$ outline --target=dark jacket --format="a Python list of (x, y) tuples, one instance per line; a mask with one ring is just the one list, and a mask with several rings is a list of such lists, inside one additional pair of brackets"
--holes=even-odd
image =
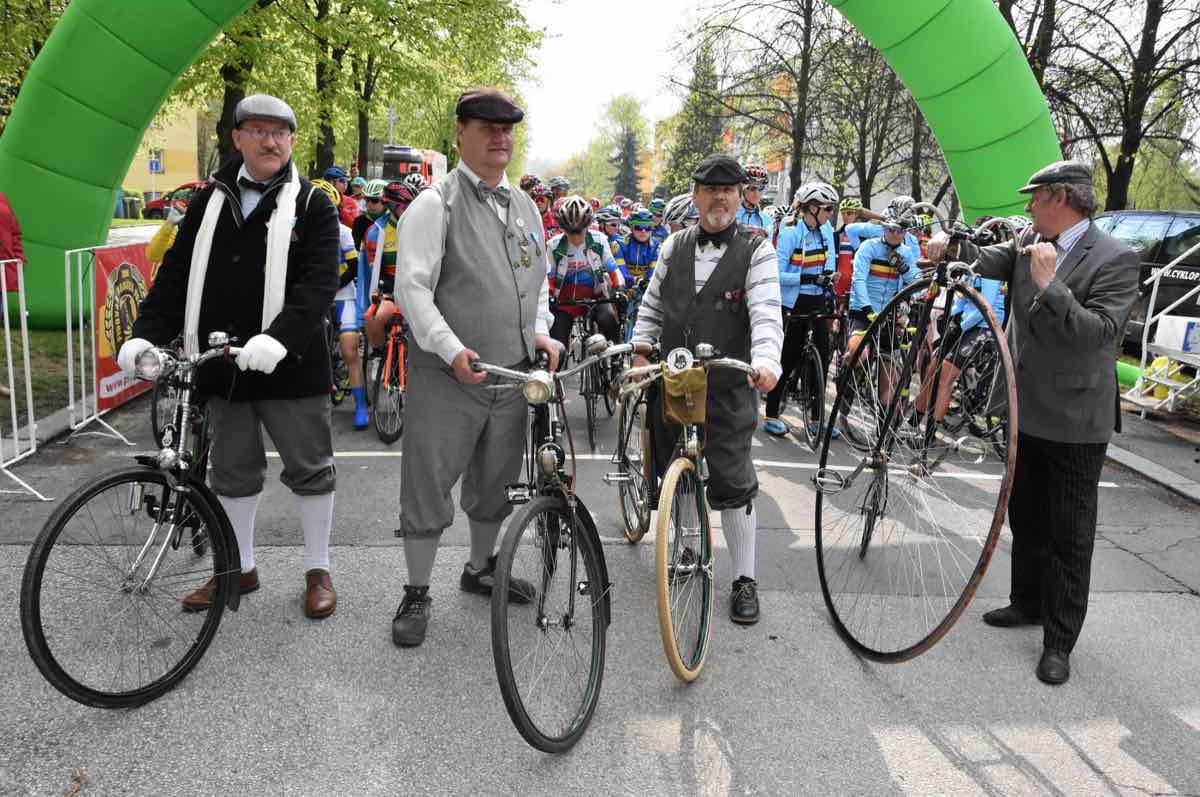
[(191, 201), (172, 248), (167, 252), (134, 326), (134, 335), (163, 346), (183, 332), (187, 287), (194, 241), (212, 192), (223, 191), (227, 197), (215, 231), (206, 277), (198, 331), (202, 350), (211, 331), (225, 331), (243, 343), (262, 331), (281, 342), (289, 353), (269, 375), (214, 363), (201, 374), (200, 387), (206, 392), (241, 401), (313, 396), (328, 392), (330, 385), (330, 363), (323, 322), (338, 286), (339, 232), (337, 211), (324, 193), (301, 177), (282, 310), (265, 331), (261, 329), (267, 229), (281, 186), (290, 179), (290, 165), (274, 177), (250, 217), (244, 220), (236, 178), (243, 161), (239, 156), (216, 173), (212, 185), (201, 190)]

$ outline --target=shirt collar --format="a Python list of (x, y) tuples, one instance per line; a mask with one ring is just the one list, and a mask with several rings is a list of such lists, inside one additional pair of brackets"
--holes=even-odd
[[(473, 185), (479, 183), (482, 179), (479, 175), (474, 172), (465, 162), (460, 160), (458, 167), (470, 181)], [(498, 186), (511, 189), (511, 187), (506, 173), (502, 173), (502, 176)]]
[(1070, 251), (1086, 232), (1090, 226), (1091, 222), (1089, 218), (1084, 218), (1059, 234), (1056, 240), (1057, 247), (1065, 254)]
[(235, 182), (236, 182), (241, 191), (251, 191), (256, 190), (244, 187), (239, 184), (242, 177), (254, 182), (262, 182), (266, 184), (270, 182), (270, 180), (264, 181), (259, 181), (249, 173), (244, 162), (239, 169)]

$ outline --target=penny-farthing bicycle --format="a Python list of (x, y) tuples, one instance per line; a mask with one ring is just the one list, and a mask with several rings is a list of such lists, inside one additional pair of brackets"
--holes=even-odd
[[(1012, 359), (996, 314), (973, 286), (976, 276), (961, 262), (937, 263), (933, 273), (901, 290), (878, 312), (858, 343), (849, 346), (830, 418), (824, 433), (816, 476), (816, 546), (822, 594), (838, 633), (860, 655), (876, 661), (905, 661), (929, 649), (948, 631), (967, 606), (983, 578), (1003, 526), (1017, 452), (1017, 400)], [(954, 356), (952, 335), (942, 335), (951, 310), (968, 306), (978, 309), (996, 345), (999, 360), (991, 372), (986, 401), (975, 402), (973, 423), (948, 422), (934, 411), (944, 365)], [(993, 228), (942, 223), (951, 238), (950, 253), (956, 253), (964, 241), (984, 246), (995, 241)], [(861, 446), (849, 448), (832, 442), (830, 428), (850, 423)], [(916, 411), (924, 389), (924, 412)]]

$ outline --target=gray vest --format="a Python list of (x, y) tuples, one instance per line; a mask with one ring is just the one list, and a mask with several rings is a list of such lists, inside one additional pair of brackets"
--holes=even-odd
[[(434, 292), (434, 302), (455, 335), (487, 363), (510, 366), (533, 360), (535, 327), (540, 289), (546, 281), (545, 244), (541, 233), (540, 216), (527, 194), (514, 188), (510, 193), (507, 226), (501, 222), (489, 203), (480, 200), (475, 188), (464, 173), (456, 168), (434, 186), (442, 197), (446, 218), (445, 244), (440, 273)], [(410, 364), (416, 367), (447, 367), (442, 359), (415, 346), (410, 347)]]

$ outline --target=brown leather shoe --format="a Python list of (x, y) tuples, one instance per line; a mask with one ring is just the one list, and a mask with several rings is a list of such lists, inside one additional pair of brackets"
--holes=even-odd
[(333, 588), (331, 577), (328, 571), (314, 568), (306, 573), (305, 615), (312, 619), (318, 619), (326, 617), (332, 614), (336, 608), (337, 602), (337, 595)]
[[(216, 577), (211, 577), (202, 586), (186, 596), (181, 601), (181, 605), (184, 611), (191, 612), (205, 611), (212, 607), (213, 599), (216, 592)], [(259, 583), (256, 567), (249, 571), (241, 573), (239, 577), (239, 592), (243, 595), (259, 589)]]

